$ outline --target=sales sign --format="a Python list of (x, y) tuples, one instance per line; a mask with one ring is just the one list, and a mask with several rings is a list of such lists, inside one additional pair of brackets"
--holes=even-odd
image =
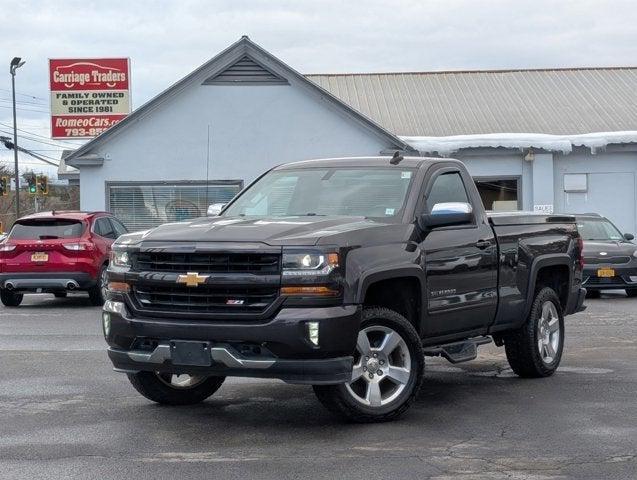
[(112, 59), (49, 59), (49, 65), (51, 100), (51, 128), (52, 138), (84, 138), (95, 137), (130, 114), (130, 64), (127, 58)]

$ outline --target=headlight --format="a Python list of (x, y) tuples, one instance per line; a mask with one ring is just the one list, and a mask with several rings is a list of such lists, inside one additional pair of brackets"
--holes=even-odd
[(282, 261), (283, 271), (283, 275), (289, 276), (298, 275), (327, 275), (339, 266), (339, 257), (337, 253), (311, 252), (284, 252)]
[(129, 254), (126, 250), (122, 250), (112, 249), (110, 255), (110, 260), (109, 267), (114, 271), (126, 271), (130, 269), (130, 258)]

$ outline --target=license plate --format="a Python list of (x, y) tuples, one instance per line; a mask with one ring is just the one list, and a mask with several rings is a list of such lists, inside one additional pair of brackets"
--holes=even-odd
[(607, 268), (605, 269), (598, 269), (597, 272), (597, 276), (600, 277), (606, 278), (613, 277), (615, 276), (615, 272), (614, 269), (611, 269)]
[(36, 252), (31, 255), (31, 261), (34, 262), (47, 262), (49, 257), (47, 253), (41, 252)]
[(210, 366), (212, 362), (209, 346), (207, 343), (198, 341), (171, 341), (170, 345), (172, 365), (201, 366)]

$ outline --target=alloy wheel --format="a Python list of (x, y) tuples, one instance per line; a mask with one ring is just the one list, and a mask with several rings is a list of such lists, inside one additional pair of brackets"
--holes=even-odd
[(559, 347), (561, 339), (561, 334), (559, 316), (555, 306), (552, 301), (547, 301), (542, 304), (541, 315), (537, 323), (537, 344), (538, 350), (542, 359), (545, 364), (550, 364), (555, 360)]
[(358, 402), (366, 406), (377, 407), (385, 406), (397, 398), (405, 389), (411, 376), (411, 357), (405, 340), (393, 329), (383, 326), (370, 326), (361, 330), (358, 336), (351, 381), (345, 386), (350, 395)]
[(156, 372), (156, 374), (160, 381), (166, 385), (172, 388), (179, 389), (188, 389), (193, 388), (205, 381), (207, 377), (199, 375), (179, 374), (162, 373)]
[(108, 288), (108, 284), (107, 269), (103, 268), (100, 275), (100, 286), (101, 294), (103, 299), (106, 299)]

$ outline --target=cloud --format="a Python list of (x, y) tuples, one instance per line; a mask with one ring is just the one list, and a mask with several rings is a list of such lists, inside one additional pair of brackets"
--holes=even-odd
[[(637, 12), (632, 1), (502, 1), (443, 0), (437, 1), (355, 1), (331, 0), (299, 1), (252, 0), (194, 1), (115, 1), (90, 3), (85, 1), (24, 1), (2, 0), (3, 28), (0, 45), (6, 64), (14, 56), (22, 56), (27, 62), (17, 75), (17, 91), (37, 98), (21, 95), (20, 127), (43, 136), (49, 136), (48, 114), (26, 110), (48, 110), (47, 58), (125, 56), (132, 60), (132, 97), (134, 106), (140, 105), (245, 34), (302, 73), (393, 71), (623, 65), (634, 64), (637, 53)], [(10, 124), (10, 78), (8, 73), (0, 77), (0, 123)], [(24, 141), (29, 148), (56, 149), (52, 146)], [(0, 150), (0, 159), (11, 158), (10, 152)], [(59, 152), (45, 152), (57, 157)]]

